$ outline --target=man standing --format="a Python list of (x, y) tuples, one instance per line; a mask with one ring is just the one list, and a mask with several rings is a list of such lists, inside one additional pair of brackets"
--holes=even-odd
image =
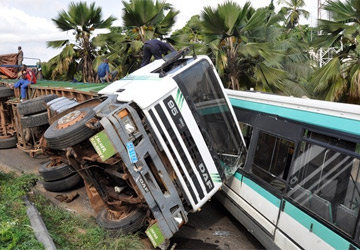
[(151, 57), (154, 56), (155, 60), (157, 59), (161, 59), (163, 54), (167, 54), (170, 51), (175, 51), (175, 49), (169, 44), (165, 42), (163, 42), (159, 40), (153, 39), (154, 40), (149, 40), (145, 42), (143, 52), (143, 59), (141, 64), (141, 68), (142, 67), (146, 65), (150, 62)]
[(98, 74), (98, 79), (99, 79), (101, 83), (108, 82), (112, 82), (110, 81), (114, 80), (118, 73), (117, 71), (110, 72), (108, 63), (108, 59), (105, 58), (103, 62), (98, 66), (98, 71), (97, 76)]
[(17, 60), (17, 64), (20, 68), (21, 67), (23, 60), (23, 54), (22, 47), (20, 46), (18, 46)]

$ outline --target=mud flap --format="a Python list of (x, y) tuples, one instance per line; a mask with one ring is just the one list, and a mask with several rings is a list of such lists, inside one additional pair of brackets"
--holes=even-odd
[(149, 227), (148, 228), (145, 232), (152, 244), (154, 248), (156, 248), (165, 243), (165, 238), (160, 229), (157, 223), (156, 223)]

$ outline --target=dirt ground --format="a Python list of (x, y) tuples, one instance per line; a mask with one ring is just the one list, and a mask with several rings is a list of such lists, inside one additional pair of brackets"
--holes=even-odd
[[(222, 249), (226, 250), (235, 249), (264, 249), (264, 247), (233, 217), (226, 210), (217, 200), (211, 200), (202, 208), (201, 212), (194, 213), (189, 215), (189, 222), (182, 227), (174, 236), (170, 242), (171, 249)], [(45, 156), (41, 155), (32, 158), (21, 150), (15, 148), (13, 149), (0, 150), (0, 171), (8, 172), (12, 171), (38, 174), (38, 169), (40, 165), (48, 160)], [(54, 198), (60, 193), (49, 192), (45, 190), (40, 181), (35, 188), (35, 191), (44, 195), (54, 203), (72, 212), (89, 216), (96, 216), (91, 207), (87, 197), (84, 186), (68, 192), (77, 192), (80, 196), (70, 203), (60, 202)], [(149, 243), (145, 239), (144, 244), (149, 247)]]

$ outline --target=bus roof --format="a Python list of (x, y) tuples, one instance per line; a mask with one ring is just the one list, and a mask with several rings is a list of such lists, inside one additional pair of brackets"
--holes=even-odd
[(294, 109), (323, 114), (356, 120), (360, 120), (360, 105), (342, 103), (336, 102), (332, 102), (320, 100), (316, 100), (307, 98), (300, 98), (289, 96), (283, 96), (258, 92), (246, 91), (236, 91), (227, 89), (226, 92), (230, 98), (240, 99), (255, 102), (278, 106)]

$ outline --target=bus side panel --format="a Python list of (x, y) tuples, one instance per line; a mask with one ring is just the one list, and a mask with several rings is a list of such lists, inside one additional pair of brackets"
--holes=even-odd
[(275, 233), (275, 236), (274, 241), (276, 245), (280, 247), (280, 249), (293, 250), (291, 249), (297, 250), (302, 248), (299, 247), (294, 243), (284, 234), (278, 229), (277, 229)]
[[(280, 204), (280, 200), (265, 190), (249, 179), (245, 177), (238, 173), (236, 173), (234, 178), (231, 178), (227, 183), (227, 184), (231, 190), (225, 193), (231, 197), (241, 207), (263, 227), (272, 235), (274, 235), (275, 225), (277, 220)], [(223, 190), (226, 191), (226, 185)]]
[(274, 226), (263, 216), (257, 211), (249, 204), (231, 189), (230, 189), (225, 185), (224, 185), (222, 190), (223, 190), (225, 194), (229, 197), (240, 207), (248, 214), (250, 215), (252, 219), (256, 221), (259, 224), (267, 231), (273, 234), (274, 230)]
[(281, 212), (279, 220), (278, 227), (296, 242), (300, 244), (302, 248), (309, 249), (349, 249), (350, 243), (344, 239), (322, 224), (290, 203), (285, 201), (284, 211)]
[[(240, 191), (240, 196), (245, 200), (249, 201), (250, 204), (266, 218), (274, 225), (276, 224), (280, 207), (281, 200), (273, 195), (269, 192), (248, 178), (244, 177), (243, 180), (243, 187)], [(273, 230), (272, 233), (273, 235)]]

